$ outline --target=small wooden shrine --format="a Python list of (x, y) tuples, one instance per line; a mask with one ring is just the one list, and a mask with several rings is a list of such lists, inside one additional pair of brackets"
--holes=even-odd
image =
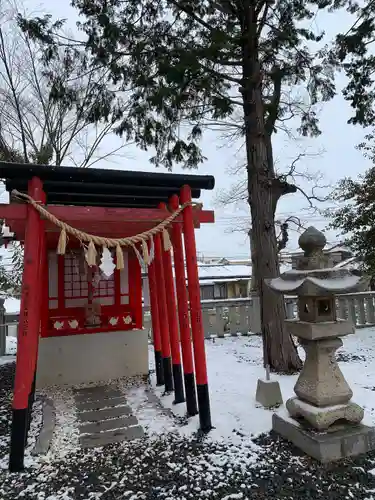
[(10, 471), (21, 471), (24, 467), (24, 450), (27, 438), (35, 387), (53, 384), (76, 384), (148, 373), (148, 337), (143, 325), (141, 269), (148, 274), (157, 381), (167, 392), (174, 391), (176, 403), (186, 402), (188, 415), (199, 414), (201, 430), (209, 431), (211, 422), (194, 229), (214, 221), (214, 214), (191, 200), (199, 198), (202, 189), (214, 189), (214, 177), (207, 176), (76, 168), (0, 163), (0, 174), (10, 195), (10, 203), (0, 205), (0, 216), (13, 234), (13, 239), (24, 245), (24, 262), (10, 453)]

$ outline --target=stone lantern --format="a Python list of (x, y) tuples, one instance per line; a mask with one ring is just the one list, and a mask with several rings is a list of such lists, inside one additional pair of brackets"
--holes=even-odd
[(367, 280), (356, 275), (345, 269), (328, 268), (328, 257), (322, 252), (326, 242), (325, 235), (313, 227), (309, 227), (299, 238), (299, 245), (304, 252), (297, 265), (297, 269), (286, 272), (278, 278), (266, 280), (267, 285), (276, 292), (297, 295), (298, 319), (287, 320), (287, 331), (298, 338), (306, 353), (306, 360), (294, 389), (296, 396), (287, 401), (286, 405), (289, 415), (273, 414), (273, 430), (316, 459), (325, 462), (363, 453), (375, 448), (375, 429), (361, 424), (364, 414), (363, 409), (351, 400), (353, 394), (339, 367), (335, 357), (335, 351), (343, 345), (341, 337), (356, 332), (353, 324), (343, 319), (337, 319), (335, 294), (360, 291), (366, 286)]

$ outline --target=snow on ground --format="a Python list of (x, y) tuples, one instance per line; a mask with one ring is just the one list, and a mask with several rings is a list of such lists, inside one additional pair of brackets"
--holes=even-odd
[(0, 356), (0, 366), (10, 363), (13, 363), (16, 359), (16, 357), (14, 356)]
[(68, 454), (79, 449), (79, 432), (76, 418), (74, 397), (71, 389), (62, 387), (52, 387), (43, 390), (43, 396), (52, 400), (54, 405), (56, 418), (56, 430), (49, 450), (46, 456), (35, 459), (45, 463), (52, 463), (58, 460), (64, 459)]
[[(187, 419), (185, 415), (185, 404), (173, 406), (173, 395), (163, 395), (162, 388), (154, 388), (155, 376), (151, 375), (152, 391), (141, 381), (116, 381), (126, 393), (127, 401), (147, 434), (144, 439), (90, 450), (80, 450), (78, 443), (78, 431), (72, 389), (47, 388), (42, 395), (53, 399), (56, 409), (57, 424), (51, 448), (45, 457), (31, 457), (30, 448), (41, 420), (40, 402), (35, 405), (33, 425), (26, 455), (29, 471), (21, 475), (9, 475), (5, 469), (8, 458), (12, 365), (8, 364), (0, 368), (0, 499), (47, 500), (110, 500), (115, 498), (129, 500), (195, 500), (206, 499), (225, 500), (286, 499), (375, 500), (375, 453), (323, 467), (299, 453), (287, 443), (270, 435), (272, 411), (261, 408), (254, 400), (258, 377), (263, 377), (261, 339), (256, 336), (207, 340), (206, 345), (212, 419), (215, 429), (205, 438), (196, 433), (198, 426), (198, 417)], [(375, 425), (375, 329), (364, 329), (344, 339), (344, 347), (337, 352), (341, 368), (354, 391), (354, 400), (365, 407), (367, 423)], [(292, 395), (296, 376), (273, 376), (280, 381), (284, 401)], [(150, 345), (151, 369), (153, 359)]]
[[(257, 336), (217, 338), (206, 342), (206, 350), (212, 421), (215, 428), (210, 434), (210, 439), (214, 441), (235, 442), (247, 441), (271, 430), (273, 410), (265, 410), (255, 400), (257, 380), (265, 375), (262, 365), (262, 351), (261, 338)], [(340, 366), (354, 393), (353, 399), (365, 409), (365, 422), (375, 426), (375, 328), (357, 330), (356, 334), (345, 337), (343, 348), (338, 351)], [(126, 391), (128, 399), (142, 425), (152, 434), (161, 434), (171, 429), (170, 414), (157, 412), (141, 386), (126, 387), (128, 381), (118, 381)], [(176, 416), (185, 417), (186, 404), (173, 405), (174, 394), (163, 395), (163, 387), (156, 387), (154, 373), (151, 377), (153, 389), (164, 407), (172, 411)], [(271, 378), (279, 380), (284, 401), (294, 394), (293, 389), (298, 375), (284, 376), (271, 374)], [(69, 390), (56, 392), (52, 388), (46, 395), (56, 401), (67, 406), (60, 414), (69, 413), (70, 404), (74, 400)], [(180, 435), (187, 436), (193, 434), (199, 427), (199, 416), (188, 419), (188, 424), (177, 429)], [(7, 355), (14, 355), (0, 358), (0, 363), (14, 360), (17, 346), (17, 338), (7, 337)], [(154, 369), (153, 347), (149, 345), (150, 369)]]
[(134, 386), (126, 390), (127, 403), (130, 405), (139, 423), (150, 436), (158, 436), (170, 432), (176, 433), (178, 430), (176, 424), (170, 416), (152, 403), (149, 398), (143, 387)]
[[(212, 421), (215, 428), (210, 434), (210, 439), (218, 441), (241, 441), (250, 439), (270, 430), (273, 411), (263, 409), (255, 400), (256, 385), (259, 378), (264, 378), (265, 374), (262, 365), (262, 350), (260, 337), (256, 336), (248, 337), (229, 337), (206, 342), (206, 350)], [(282, 393), (285, 398), (291, 396), (297, 376), (273, 376), (280, 381)], [(163, 387), (154, 387), (166, 407), (171, 408), (174, 413), (181, 415), (186, 411), (184, 405), (173, 406), (173, 395), (163, 396)], [(193, 432), (199, 427), (199, 416), (190, 419), (189, 426)]]
[(17, 346), (17, 338), (13, 337), (6, 337), (6, 355), (4, 356), (0, 356), (0, 366), (5, 364), (14, 362), (16, 358)]
[(17, 351), (17, 338), (15, 337), (6, 336), (6, 355), (10, 355), (15, 356)]
[[(28, 444), (25, 450), (25, 467), (30, 468), (35, 468), (39, 465), (32, 453), (37, 438), (39, 434), (42, 421), (42, 401), (37, 401), (34, 403), (32, 417), (28, 438)], [(8, 454), (3, 454), (0, 460), (0, 469), (7, 469), (8, 467), (9, 458)], [(8, 448), (10, 443), (9, 435), (3, 441), (2, 445)]]
[[(1, 368), (0, 375), (0, 470), (7, 470), (8, 466), (9, 457), (7, 452), (9, 448), (10, 440), (10, 436), (9, 432), (4, 432), (9, 425), (10, 419), (10, 405), (12, 397), (10, 390), (13, 385), (14, 368), (9, 364), (7, 364)], [(36, 465), (32, 452), (35, 445), (36, 440), (39, 433), (42, 421), (42, 402), (38, 400), (34, 403), (31, 423), (29, 433), (29, 437), (27, 446), (25, 450), (25, 465), (29, 468), (34, 468)], [(0, 491), (0, 498), (8, 498), (1, 495), (1, 489)]]
[[(250, 336), (248, 337), (238, 337), (218, 338), (206, 342), (206, 349), (212, 420), (215, 429), (210, 433), (210, 440), (230, 442), (247, 441), (271, 430), (273, 411), (284, 411), (282, 406), (279, 410), (266, 410), (256, 403), (255, 396), (258, 379), (266, 377), (262, 364), (262, 345), (260, 336)], [(341, 369), (354, 393), (353, 400), (366, 409), (364, 423), (375, 426), (375, 329), (367, 329), (358, 329), (355, 335), (349, 335), (343, 339), (344, 345), (337, 353)], [(293, 396), (297, 375), (285, 376), (272, 374), (270, 377), (279, 381), (284, 401)], [(154, 389), (165, 407), (169, 408), (177, 415), (182, 416), (185, 412), (184, 405), (173, 405), (173, 394), (163, 396), (163, 387), (156, 387), (154, 375), (153, 378)], [(189, 420), (189, 427), (192, 432), (199, 427), (199, 419), (197, 415)], [(150, 360), (153, 359), (152, 346), (150, 346)]]

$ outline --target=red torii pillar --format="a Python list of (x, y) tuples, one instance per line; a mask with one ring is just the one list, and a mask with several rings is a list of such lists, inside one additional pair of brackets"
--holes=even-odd
[(169, 336), (171, 348), (172, 360), (172, 367), (175, 397), (174, 404), (185, 402), (182, 374), (180, 348), (176, 306), (175, 291), (173, 279), (172, 263), (170, 250), (163, 249), (163, 258), (164, 274), (167, 303), (169, 331)]
[[(207, 432), (212, 429), (206, 361), (204, 332), (202, 322), (202, 315), (200, 299), (200, 292), (194, 227), (192, 206), (188, 205), (183, 211), (183, 229), (187, 273), (191, 323), (193, 342), (197, 391), (200, 423), (200, 427), (203, 432)], [(191, 188), (186, 185), (181, 188), (180, 197), (181, 204), (191, 202)]]
[[(164, 277), (164, 281), (167, 304), (169, 335), (172, 359), (172, 370), (175, 396), (174, 405), (185, 401), (182, 373), (178, 326), (177, 319), (176, 303), (175, 290), (173, 276), (171, 252), (163, 247), (161, 248), (162, 254)], [(165, 203), (160, 203), (159, 208), (167, 210)]]
[[(43, 296), (41, 288), (43, 284), (42, 279), (43, 268), (42, 264), (44, 239), (42, 234), (43, 228), (38, 212), (32, 206), (28, 206), (24, 247), (24, 269), (23, 273), (20, 318), (18, 333), (17, 357), (14, 389), (9, 467), (10, 472), (19, 472), (24, 470), (24, 451), (27, 439), (28, 429), (28, 422), (31, 411), (33, 384), (35, 378)], [(35, 200), (43, 203), (45, 199), (42, 183), (39, 178), (34, 177), (28, 184), (28, 194)]]
[[(173, 257), (175, 273), (176, 290), (178, 307), (178, 312), (180, 336), (183, 365), (187, 414), (192, 417), (198, 413), (197, 406), (195, 380), (191, 341), (189, 314), (188, 293), (187, 295), (182, 236), (182, 231), (179, 223), (174, 223), (172, 227)], [(173, 212), (179, 208), (179, 199), (177, 195), (173, 195), (170, 199), (170, 206)]]
[(169, 338), (169, 327), (167, 307), (167, 301), (165, 287), (165, 282), (163, 265), (161, 236), (157, 233), (154, 237), (155, 251), (155, 255), (154, 259), (155, 265), (157, 284), (158, 301), (159, 324), (160, 326), (161, 342), (165, 390), (167, 392), (173, 391), (172, 367), (171, 364), (171, 348)]
[(162, 357), (162, 349), (160, 327), (159, 314), (158, 295), (156, 274), (155, 265), (155, 260), (152, 261), (148, 267), (148, 275), (150, 299), (151, 318), (152, 326), (154, 350), (155, 361), (156, 383), (159, 386), (164, 384), (163, 362)]
[[(47, 327), (49, 306), (49, 297), (48, 286), (39, 287), (38, 293), (41, 295), (38, 300), (40, 304), (40, 328), (38, 336), (38, 342), (36, 348), (34, 375), (31, 392), (29, 397), (28, 412), (28, 421), (27, 432), (30, 430), (32, 408), (35, 400), (36, 379), (39, 345), (39, 338), (43, 330)], [(40, 282), (48, 285), (48, 260), (45, 229), (45, 222), (39, 215), (40, 233), (40, 237), (39, 270)], [(40, 197), (40, 201), (44, 204), (46, 201), (46, 196), (43, 190)], [(27, 433), (25, 438), (27, 439)]]

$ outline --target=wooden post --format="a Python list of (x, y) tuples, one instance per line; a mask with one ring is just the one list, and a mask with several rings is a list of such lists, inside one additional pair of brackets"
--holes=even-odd
[(130, 252), (128, 258), (129, 258), (128, 265), (129, 280), (133, 284), (133, 288), (129, 296), (129, 303), (130, 307), (133, 312), (133, 328), (142, 329), (143, 325), (143, 319), (142, 296), (142, 273), (141, 266), (139, 262), (137, 257), (134, 252)]
[[(27, 438), (27, 433), (29, 406), (29, 399), (31, 394), (35, 371), (40, 327), (42, 294), (40, 289), (43, 285), (41, 278), (40, 256), (42, 239), (41, 234), (42, 227), (38, 213), (30, 204), (27, 208), (27, 215), (24, 250), (24, 269), (23, 273), (20, 318), (18, 333), (17, 359), (14, 390), (9, 468), (10, 472), (19, 472), (24, 470), (24, 451)], [(37, 201), (44, 202), (42, 181), (35, 177), (29, 183), (28, 194)]]
[[(192, 206), (190, 205), (183, 210), (183, 223), (185, 250), (190, 306), (191, 323), (193, 342), (198, 401), (200, 425), (202, 431), (207, 432), (212, 429), (209, 396), (205, 350), (205, 342), (202, 324), (202, 314), (201, 309), (198, 270)], [(191, 201), (191, 188), (186, 185), (181, 188), (180, 202), (183, 204)]]
[(166, 295), (167, 299), (168, 325), (169, 325), (169, 336), (171, 348), (173, 377), (175, 397), (174, 403), (177, 404), (185, 401), (182, 375), (181, 358), (180, 354), (179, 335), (177, 319), (176, 305), (175, 290), (173, 280), (172, 262), (170, 250), (166, 251), (163, 247), (162, 253)]
[(2, 356), (6, 354), (6, 347), (7, 327), (6, 322), (5, 309), (4, 305), (5, 299), (0, 299), (0, 356)]
[(159, 322), (160, 328), (163, 365), (165, 391), (169, 392), (173, 391), (172, 367), (171, 364), (171, 350), (169, 338), (169, 329), (166, 293), (164, 283), (165, 282), (162, 255), (162, 246), (160, 233), (154, 236), (155, 250), (155, 265), (157, 285), (157, 292), (159, 300), (158, 299)]
[[(41, 221), (44, 234), (42, 239), (44, 246), (44, 254), (43, 273), (42, 279), (44, 284), (45, 282), (48, 286), (43, 286), (42, 306), (41, 331), (40, 336), (42, 337), (46, 336), (46, 333), (48, 329), (49, 313), (49, 265), (48, 252), (46, 239), (45, 226), (44, 221)], [(42, 248), (42, 254), (43, 252), (43, 246)]]
[(372, 325), (375, 323), (375, 312), (373, 300), (373, 296), (371, 294), (370, 296), (366, 297), (366, 306), (368, 323)]
[[(27, 434), (30, 428), (32, 408), (35, 400), (36, 379), (39, 347), (39, 339), (43, 329), (48, 321), (49, 301), (48, 286), (42, 286), (37, 290), (40, 295), (38, 299), (40, 306), (40, 328), (38, 334), (38, 340), (36, 346), (36, 350), (34, 370), (32, 386), (29, 397), (28, 408), (28, 421), (25, 445), (27, 444)], [(49, 284), (48, 273), (48, 267), (45, 228), (45, 222), (39, 215), (40, 235), (40, 239), (39, 243), (40, 247), (39, 256), (39, 269), (40, 283)], [(44, 204), (46, 201), (46, 194), (42, 191), (39, 202), (40, 201)]]
[[(178, 312), (180, 335), (183, 364), (186, 399), (187, 414), (192, 417), (198, 413), (197, 406), (194, 369), (191, 342), (191, 334), (189, 316), (189, 310), (184, 261), (181, 225), (175, 222), (172, 226), (172, 235), (174, 255), (174, 264), (176, 289), (178, 308)], [(173, 210), (177, 210), (179, 206), (179, 200), (177, 195), (173, 195), (170, 200), (170, 205)]]
[(150, 303), (152, 327), (153, 334), (154, 352), (155, 360), (156, 382), (158, 386), (163, 385), (164, 383), (164, 379), (162, 355), (162, 351), (160, 327), (159, 316), (158, 296), (155, 263), (155, 259), (148, 267), (148, 274), (150, 298)]

